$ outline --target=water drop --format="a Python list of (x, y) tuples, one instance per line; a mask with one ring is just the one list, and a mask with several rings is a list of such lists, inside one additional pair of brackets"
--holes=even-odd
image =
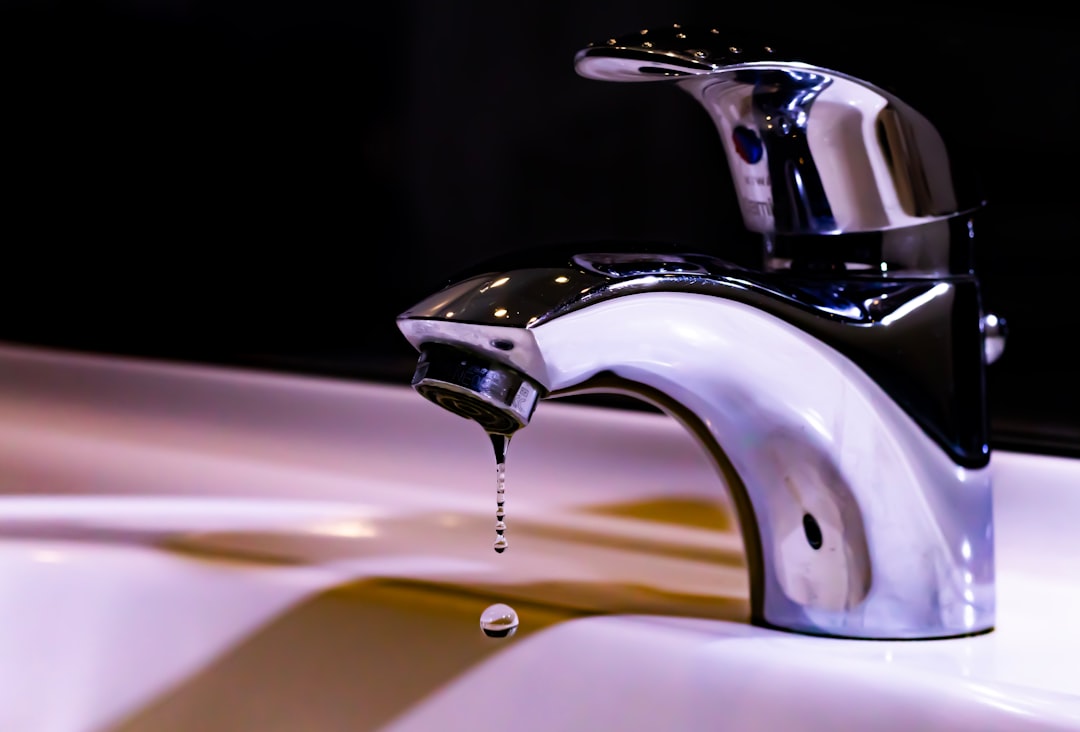
[(506, 525), (504, 521), (505, 515), (505, 458), (511, 435), (489, 433), (496, 459), (496, 495), (497, 499), (496, 522), (496, 537), (493, 547), (496, 552), (501, 554), (508, 548), (508, 542), (505, 536)]
[(504, 464), (506, 457), (506, 451), (508, 447), (511, 435), (496, 433), (488, 433), (493, 447), (497, 464)]
[[(504, 521), (505, 515), (505, 458), (511, 435), (489, 433), (496, 459), (496, 492), (497, 504), (495, 530), (497, 534), (493, 544), (494, 552), (501, 554), (507, 549), (508, 543), (505, 535), (506, 525)], [(498, 603), (490, 606), (481, 614), (480, 624), (483, 631), (488, 637), (501, 638), (511, 637), (516, 631), (519, 623), (517, 613), (509, 605)]]
[(515, 634), (519, 624), (519, 619), (515, 609), (503, 603), (497, 603), (486, 608), (480, 616), (480, 625), (485, 635), (495, 638), (506, 638)]

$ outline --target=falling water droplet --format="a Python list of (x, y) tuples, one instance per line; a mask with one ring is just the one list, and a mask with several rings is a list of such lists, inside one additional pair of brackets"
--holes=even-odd
[(491, 441), (495, 455), (496, 464), (504, 464), (506, 459), (506, 452), (512, 435), (490, 432), (489, 437)]
[(508, 548), (508, 542), (505, 536), (506, 525), (505, 520), (505, 466), (506, 452), (510, 439), (510, 435), (489, 433), (496, 459), (496, 495), (497, 499), (496, 522), (496, 537), (493, 544), (494, 550), (498, 553), (502, 553)]
[(515, 634), (519, 624), (519, 619), (515, 610), (506, 604), (498, 603), (486, 608), (481, 615), (480, 620), (481, 629), (487, 636), (495, 638), (506, 638)]
[[(495, 455), (496, 467), (496, 493), (497, 503), (495, 528), (496, 536), (493, 545), (495, 552), (502, 554), (507, 548), (508, 544), (505, 534), (506, 529), (505, 518), (505, 465), (506, 453), (510, 439), (510, 435), (493, 433), (489, 433)], [(495, 638), (505, 638), (514, 635), (518, 627), (519, 621), (516, 611), (506, 604), (498, 603), (490, 606), (482, 613), (480, 621), (481, 628), (487, 636)]]

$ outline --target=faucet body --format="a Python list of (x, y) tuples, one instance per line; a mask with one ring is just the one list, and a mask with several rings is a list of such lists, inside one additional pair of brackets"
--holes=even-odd
[[(578, 72), (601, 79), (666, 79), (685, 84), (715, 119), (725, 142), (746, 228), (762, 235), (762, 266), (749, 268), (672, 246), (584, 245), (524, 254), (517, 263), (483, 265), (399, 315), (398, 326), (421, 354), (412, 384), (423, 396), (504, 436), (528, 424), (540, 399), (592, 392), (625, 393), (655, 405), (682, 422), (706, 446), (735, 501), (749, 564), (752, 622), (802, 633), (855, 638), (902, 639), (949, 637), (989, 631), (995, 619), (993, 529), (984, 375), (990, 349), (977, 281), (968, 264), (974, 217), (952, 185), (944, 145), (929, 122), (894, 98), (861, 81), (796, 61), (778, 61), (770, 47), (762, 62), (733, 61), (695, 42), (675, 50), (658, 39), (683, 42), (687, 32), (644, 33), (580, 51)], [(819, 102), (826, 110), (821, 129), (815, 116)]]

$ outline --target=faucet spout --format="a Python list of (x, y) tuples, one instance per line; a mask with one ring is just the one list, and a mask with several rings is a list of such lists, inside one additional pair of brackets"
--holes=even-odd
[[(965, 408), (980, 401), (981, 380), (953, 379), (954, 368), (978, 377), (984, 357), (974, 280), (853, 280), (840, 287), (834, 278), (811, 277), (804, 280), (741, 269), (705, 255), (595, 252), (564, 258), (555, 252), (525, 268), (483, 272), (442, 290), (399, 316), (398, 327), (421, 353), (414, 385), (426, 390), (438, 367), (473, 376), (437, 379), (456, 397), (465, 381), (473, 383), (467, 408), (437, 400), (441, 405), (483, 423), (484, 383), (498, 384), (500, 411), (522, 399), (510, 429), (522, 426), (538, 398), (599, 391), (628, 394), (654, 404), (684, 424), (711, 453), (738, 510), (750, 573), (752, 617), (759, 624), (813, 634), (861, 638), (939, 638), (987, 631), (994, 623), (994, 568), (988, 452), (979, 412), (971, 419)], [(943, 349), (929, 364), (926, 355)]]

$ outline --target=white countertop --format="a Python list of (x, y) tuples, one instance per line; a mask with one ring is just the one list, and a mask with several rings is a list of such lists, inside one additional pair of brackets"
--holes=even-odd
[[(999, 626), (987, 635), (949, 640), (890, 642), (813, 638), (750, 626), (741, 540), (716, 470), (682, 427), (664, 415), (546, 402), (512, 442), (507, 458), (507, 553), (493, 553), (495, 494), (493, 453), (482, 429), (421, 399), (407, 387), (0, 347), (0, 598), (0, 730), (323, 729), (666, 729), (731, 728), (1080, 729), (1080, 635), (1070, 625), (1080, 612), (1080, 461), (998, 452), (994, 454)], [(477, 625), (481, 610), (492, 602), (508, 602), (521, 613), (521, 630), (507, 641), (484, 638)]]

